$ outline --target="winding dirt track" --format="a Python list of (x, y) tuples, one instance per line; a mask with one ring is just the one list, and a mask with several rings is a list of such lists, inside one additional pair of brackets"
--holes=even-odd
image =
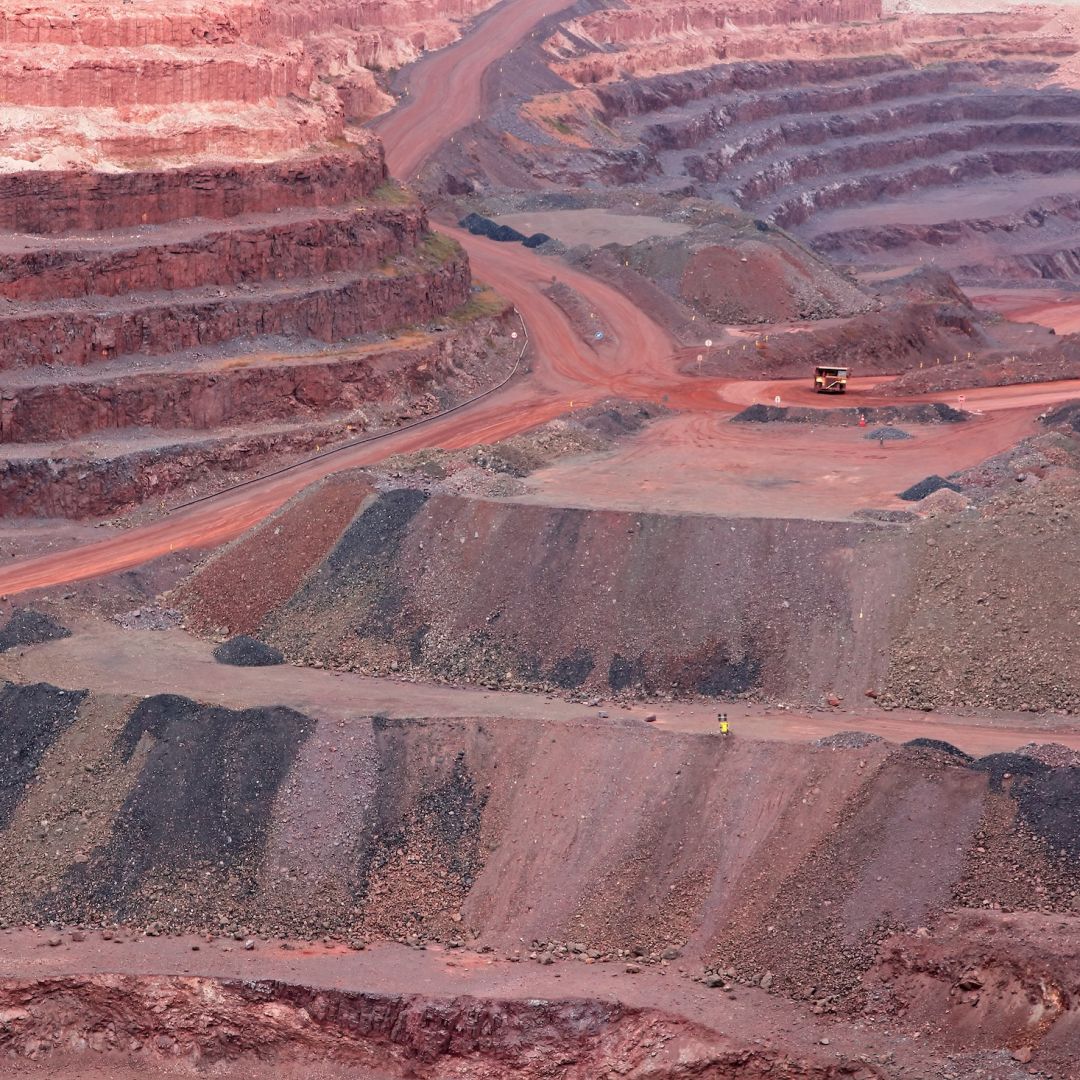
[(376, 119), (371, 126), (385, 142), (388, 165), (393, 175), (405, 181), (414, 179), (431, 154), (441, 143), (481, 114), (484, 102), (483, 76), (489, 66), (516, 46), (544, 19), (567, 7), (567, 0), (506, 0), (478, 19), (467, 36), (458, 44), (433, 54), (411, 70), (405, 101), (392, 112)]
[[(137, 566), (172, 551), (208, 547), (239, 535), (306, 486), (332, 472), (374, 463), (391, 455), (427, 447), (454, 449), (504, 438), (546, 422), (567, 411), (571, 401), (583, 404), (613, 395), (664, 402), (672, 408), (703, 412), (734, 412), (750, 400), (771, 400), (774, 395), (802, 397), (819, 404), (796, 383), (732, 383), (728, 380), (696, 378), (679, 374), (675, 342), (630, 300), (602, 282), (514, 245), (503, 245), (446, 228), (468, 251), (476, 277), (491, 284), (514, 302), (530, 330), (533, 374), (478, 402), (374, 443), (359, 445), (174, 512), (164, 519), (103, 541), (47, 556), (23, 560), (0, 570), (0, 593), (12, 594), (102, 575)], [(411, 177), (440, 145), (482, 109), (484, 71), (526, 36), (541, 20), (565, 6), (565, 0), (506, 0), (459, 43), (428, 58), (413, 70), (407, 102), (375, 125), (386, 145), (388, 162), (394, 175)], [(581, 294), (614, 330), (616, 340), (594, 348), (580, 338), (565, 315), (543, 292), (555, 266), (560, 280)], [(995, 390), (993, 408), (1028, 408), (1077, 394), (1058, 385), (1040, 388), (1030, 386)], [(933, 444), (927, 441), (928, 464), (932, 464)]]

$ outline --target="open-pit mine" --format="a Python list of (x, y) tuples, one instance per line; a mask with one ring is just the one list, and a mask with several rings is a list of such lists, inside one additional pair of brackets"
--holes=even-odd
[(991, 0), (0, 0), (0, 1077), (18, 1080), (131, 1080), (144, 1077), (307, 1080), (1076, 1080), (1080, 1051), (1080, 3)]

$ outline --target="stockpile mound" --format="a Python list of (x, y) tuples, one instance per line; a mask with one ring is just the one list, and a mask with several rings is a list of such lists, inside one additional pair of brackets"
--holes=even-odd
[(344, 126), (344, 109), (304, 44), (309, 34), (327, 34), (340, 13), (330, 5), (270, 10), (257, 1), (182, 5), (178, 12), (141, 0), (123, 7), (39, 8), (0, 15), (10, 123), (0, 135), (0, 294), (4, 299), (0, 361), (0, 437), (7, 446), (0, 484), (0, 514), (84, 517), (111, 512), (207, 478), (246, 470), (268, 456), (313, 448), (342, 433), (432, 408), (455, 367), (455, 335), (400, 334), (401, 329), (437, 323), (471, 299), (468, 261), (455, 243), (431, 234), (424, 210), (409, 194), (388, 182), (381, 144), (369, 132)]
[(1069, 401), (1053, 409), (1042, 417), (1044, 423), (1049, 427), (1080, 433), (1080, 401)]
[(711, 325), (718, 336), (726, 325), (827, 319), (865, 314), (880, 306), (872, 296), (787, 235), (745, 215), (715, 207), (704, 201), (673, 207), (662, 200), (652, 200), (657, 209), (691, 227), (688, 233), (671, 239), (650, 238), (631, 245), (608, 244), (579, 258), (588, 271), (608, 280), (685, 330), (689, 340), (700, 340)]
[(233, 666), (250, 667), (274, 666), (284, 662), (283, 653), (248, 635), (238, 635), (216, 646), (213, 656), (220, 663)]
[(661, 732), (633, 720), (607, 724), (504, 720), (402, 721), (338, 715), (318, 721), (286, 708), (229, 710), (166, 694), (133, 702), (48, 687), (8, 685), (0, 694), (7, 767), (0, 779), (0, 920), (42, 919), (227, 933), (478, 942), (528, 955), (530, 941), (557, 955), (636, 956), (641, 966), (656, 965), (669, 949), (737, 978), (820, 999), (856, 993), (885, 928), (916, 930), (956, 904), (1067, 913), (1080, 877), (1075, 809), (1080, 771), (1013, 754), (973, 761), (946, 748), (869, 743), (830, 748)]
[[(843, 364), (858, 373), (879, 374), (903, 373), (897, 381), (903, 384), (926, 373), (963, 368), (963, 356), (970, 357), (998, 344), (996, 323), (978, 312), (947, 273), (922, 270), (881, 283), (872, 309), (844, 318), (794, 326), (763, 327), (754, 338), (717, 346), (705, 352), (702, 364), (684, 364), (684, 370), (724, 376), (801, 376), (813, 366)], [(950, 422), (963, 414), (947, 408), (936, 419)], [(892, 414), (918, 417), (918, 409), (908, 406), (909, 411)], [(921, 423), (932, 420), (929, 409), (924, 407)], [(888, 409), (876, 410), (882, 418), (889, 416)]]
[[(953, 356), (953, 362), (908, 371), (881, 388), (882, 395), (902, 397), (963, 390), (987, 386), (1001, 386), (1076, 379), (1080, 376), (1080, 335), (1070, 334), (1060, 338), (1050, 337), (1050, 344), (1028, 350), (1015, 348), (1015, 343), (986, 357), (968, 354), (966, 358)], [(948, 352), (942, 354), (948, 360)]]
[(15, 610), (0, 632), (0, 653), (20, 646), (36, 644), (69, 637), (71, 632), (47, 614), (28, 608)]
[[(887, 681), (893, 701), (921, 708), (969, 706), (1040, 712), (1080, 710), (1080, 659), (1076, 632), (1075, 576), (1080, 564), (1074, 517), (1080, 485), (1080, 445), (1072, 432), (1051, 432), (1025, 441), (1013, 450), (950, 478), (948, 484), (975, 502), (979, 512), (935, 515), (920, 524), (911, 537), (915, 572), (912, 593), (900, 608)], [(922, 498), (943, 484), (933, 476), (902, 497)]]
[[(768, 423), (773, 422), (845, 426), (858, 425), (863, 421), (872, 425), (905, 422), (911, 424), (954, 423), (967, 421), (969, 415), (942, 403), (923, 403), (905, 406), (821, 409), (805, 407), (770, 406), (759, 403), (748, 407), (733, 417), (732, 422), (755, 423)], [(866, 438), (904, 439), (912, 436), (895, 427), (871, 427), (866, 434)]]
[[(289, 590), (256, 586), (257, 603), (242, 601), (254, 568), (272, 562), (290, 547), (269, 525), (241, 539), (184, 585), (178, 601), (202, 627), (253, 633), (283, 650), (291, 660), (375, 673), (411, 671), (418, 677), (510, 687), (548, 687), (584, 693), (607, 690), (643, 695), (678, 694), (812, 696), (840, 687), (862, 693), (875, 679), (876, 633), (889, 622), (890, 590), (867, 590), (868, 580), (903, 580), (902, 535), (874, 524), (686, 517), (542, 507), (402, 489), (379, 494), (332, 540), (332, 529), (303, 557), (304, 579), (288, 574)], [(245, 574), (220, 572), (233, 565), (249, 567)]]

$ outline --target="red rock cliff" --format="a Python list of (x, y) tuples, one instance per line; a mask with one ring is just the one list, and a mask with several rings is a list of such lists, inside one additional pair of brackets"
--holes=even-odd
[[(177, 477), (214, 461), (232, 473), (274, 452), (303, 450), (335, 437), (325, 418), (347, 416), (362, 427), (371, 415), (429, 409), (455, 366), (384, 341), (402, 328), (438, 322), (468, 301), (472, 287), (468, 261), (458, 245), (432, 235), (422, 206), (388, 183), (381, 142), (350, 120), (384, 103), (368, 65), (399, 63), (455, 37), (457, 22), (487, 5), (488, 0), (390, 0), (384, 3), (281, 0), (144, 0), (31, 3), (0, 9), (0, 98), (6, 103), (0, 141), (0, 437), (8, 451), (0, 492), (7, 513), (101, 513), (163, 487), (151, 477), (164, 452), (154, 437), (168, 431)], [(88, 439), (109, 429), (123, 434), (92, 452), (104, 462), (98, 501), (76, 498)], [(271, 434), (244, 425), (285, 422)], [(213, 439), (182, 433), (213, 430)], [(330, 362), (318, 357), (337, 344)]]
[(492, 0), (387, 0), (383, 2), (228, 0), (221, 2), (134, 0), (120, 4), (98, 0), (68, 6), (54, 1), (0, 10), (0, 98), (5, 104), (5, 126), (0, 138), (0, 168), (44, 168), (84, 163), (98, 167), (236, 156), (273, 157), (341, 136), (345, 119), (365, 119), (391, 104), (372, 70), (396, 67), (455, 39), (462, 21), (489, 6)]

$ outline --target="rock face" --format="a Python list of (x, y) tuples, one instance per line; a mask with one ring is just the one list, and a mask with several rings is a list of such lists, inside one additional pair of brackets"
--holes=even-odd
[[(811, 1046), (805, 1036), (798, 1045), (761, 1048), (740, 1023), (734, 1036), (659, 1009), (582, 996), (509, 997), (503, 992), (487, 999), (453, 989), (445, 995), (325, 989), (280, 979), (251, 980), (160, 976), (67, 976), (38, 980), (6, 978), (0, 984), (0, 1010), (6, 1019), (0, 1047), (12, 1060), (28, 1059), (44, 1066), (56, 1080), (85, 1076), (86, 1060), (105, 1051), (113, 1062), (132, 1062), (132, 1076), (169, 1068), (178, 1057), (213, 1061), (216, 1075), (231, 1080), (253, 1075), (282, 1076), (298, 1061), (318, 1061), (321, 1068), (355, 1077), (431, 1080), (453, 1074), (465, 1080), (541, 1080), (550, 1074), (546, 1060), (570, 1062), (565, 1080), (644, 1073), (658, 1080), (676, 1080), (688, 1061), (715, 1080), (761, 1080), (787, 1072), (806, 1080), (877, 1080), (881, 1072), (860, 1066), (855, 1048)], [(217, 1023), (208, 1023), (206, 1001), (213, 1001)], [(656, 1062), (658, 1044), (675, 1063)]]
[[(333, 437), (326, 429), (255, 433), (242, 430), (253, 423), (301, 423), (344, 416), (362, 427), (383, 407), (430, 410), (430, 397), (453, 367), (454, 343), (414, 334), (406, 348), (386, 339), (400, 328), (438, 321), (468, 301), (472, 286), (467, 260), (458, 245), (430, 234), (424, 209), (386, 182), (380, 143), (368, 136), (350, 149), (301, 160), (135, 173), (25, 173), (8, 177), (10, 219), (17, 219), (40, 181), (48, 194), (41, 204), (67, 206), (69, 212), (27, 220), (42, 232), (0, 235), (0, 291), (8, 300), (1, 316), (5, 346), (0, 350), (0, 439), (9, 446), (0, 480), (0, 507), (5, 514), (102, 514), (164, 488), (148, 478), (163, 454), (185, 460), (188, 470), (212, 459), (221, 468), (236, 452), (251, 466), (273, 448), (294, 452)], [(106, 431), (114, 441), (88, 468), (103, 479), (100, 488), (88, 476), (87, 452), (76, 441)], [(225, 427), (239, 429), (223, 441), (193, 443), (184, 433)], [(169, 433), (167, 444), (122, 445), (137, 428), (143, 443), (154, 428)]]
[(582, 25), (588, 27), (596, 40), (613, 44), (665, 38), (677, 34), (706, 32), (739, 26), (784, 26), (800, 23), (836, 23), (878, 20), (882, 15), (882, 0), (731, 0), (721, 3), (697, 1), (678, 5), (666, 5), (655, 0), (635, 0), (626, 9), (596, 12), (582, 20)]
[[(1068, 56), (1076, 51), (1071, 27), (1052, 24), (1050, 9), (1024, 5), (1003, 13), (907, 15), (886, 12), (880, 0), (732, 0), (719, 4), (701, 0), (672, 4), (659, 0), (631, 0), (627, 4), (571, 20), (551, 39), (552, 51), (558, 57), (557, 70), (572, 82), (590, 86), (629, 75), (639, 76), (704, 67), (723, 60), (872, 55), (894, 50), (931, 62), (968, 57), (1005, 56)], [(1049, 27), (1033, 50), (1030, 34)]]
[[(485, 192), (502, 187), (592, 190), (630, 185), (667, 198), (696, 197), (737, 207), (763, 225), (790, 231), (834, 265), (878, 271), (932, 264), (950, 271), (963, 285), (1077, 280), (1080, 269), (1076, 174), (1080, 133), (1080, 95), (1076, 91), (1080, 40), (1071, 21), (1032, 5), (992, 14), (883, 15), (877, 3), (664, 3), (659, 0), (634, 0), (556, 25), (537, 53), (574, 88), (540, 92), (519, 107), (519, 119), (531, 125), (529, 136), (506, 145), (496, 125), (472, 124), (472, 137), (440, 152), (442, 190)], [(753, 273), (754, 254), (741, 251), (702, 260), (703, 300), (725, 320), (740, 314), (730, 298), (760, 291), (727, 287), (732, 270)], [(503, 96), (516, 92), (508, 77), (498, 88)], [(717, 281), (719, 296), (709, 297), (709, 278)], [(786, 318), (775, 305), (766, 322)]]
[[(587, 84), (602, 82), (622, 74), (646, 74), (705, 65), (729, 57), (759, 57), (823, 51), (849, 51), (844, 45), (857, 42), (856, 51), (868, 43), (867, 34), (878, 44), (895, 39), (895, 28), (882, 25), (882, 0), (731, 0), (719, 4), (703, 0), (673, 5), (657, 0), (633, 0), (623, 8), (592, 13), (566, 25), (569, 41), (597, 43), (602, 50), (563, 62), (559, 70), (572, 81)], [(812, 45), (803, 32), (818, 27), (845, 29), (822, 34)]]
[(265, 0), (182, 0), (174, 4), (143, 0), (117, 5), (96, 0), (73, 7), (48, 0), (0, 13), (0, 88), (8, 124), (2, 156), (14, 167), (43, 169), (74, 164), (121, 165), (144, 160), (268, 158), (341, 136), (344, 121), (368, 118), (392, 100), (378, 85), (374, 70), (396, 67), (456, 39), (459, 23), (490, 5), (489, 0), (392, 0), (375, 4), (350, 5), (331, 0), (269, 2)]
[[(189, 2), (166, 6), (154, 0), (90, 5), (71, 10), (49, 3), (0, 14), (0, 87), (8, 120), (0, 139), (0, 438), (11, 447), (0, 473), (0, 513), (100, 514), (170, 488), (162, 477), (238, 460), (252, 466), (273, 450), (294, 452), (333, 438), (326, 421), (339, 417), (363, 428), (384, 406), (392, 412), (429, 411), (453, 361), (449, 350), (416, 334), (405, 349), (386, 339), (402, 328), (437, 322), (470, 299), (468, 262), (457, 244), (432, 236), (423, 207), (388, 181), (380, 141), (347, 122), (357, 116), (356, 92), (380, 56), (393, 63), (454, 36), (453, 22), (484, 6), (478, 3), (391, 3), (355, 10), (331, 3)], [(432, 37), (409, 30), (413, 20), (430, 20)], [(108, 430), (109, 446), (78, 442)], [(294, 426), (253, 432), (251, 425), (277, 422)], [(187, 436), (226, 425), (217, 439)]]
[(348, 153), (326, 153), (262, 164), (233, 162), (177, 167), (166, 170), (102, 171), (68, 170), (9, 171), (0, 176), (0, 227), (6, 230), (37, 234), (139, 227), (163, 224), (186, 218), (231, 219), (247, 214), (278, 213), (285, 209), (336, 206), (369, 196), (386, 178), (380, 147), (370, 136), (353, 135), (354, 149)]
[(415, 250), (402, 260), (406, 273), (394, 274), (379, 264), (315, 278), (306, 276), (257, 288), (245, 280), (229, 288), (176, 290), (164, 296), (148, 292), (109, 301), (94, 295), (87, 305), (45, 301), (9, 309), (0, 319), (0, 331), (11, 344), (4, 356), (3, 368), (61, 365), (81, 366), (134, 354), (157, 355), (263, 336), (282, 335), (331, 343), (439, 318), (468, 300), (470, 279), (464, 254), (454, 251), (442, 262), (408, 264)]

